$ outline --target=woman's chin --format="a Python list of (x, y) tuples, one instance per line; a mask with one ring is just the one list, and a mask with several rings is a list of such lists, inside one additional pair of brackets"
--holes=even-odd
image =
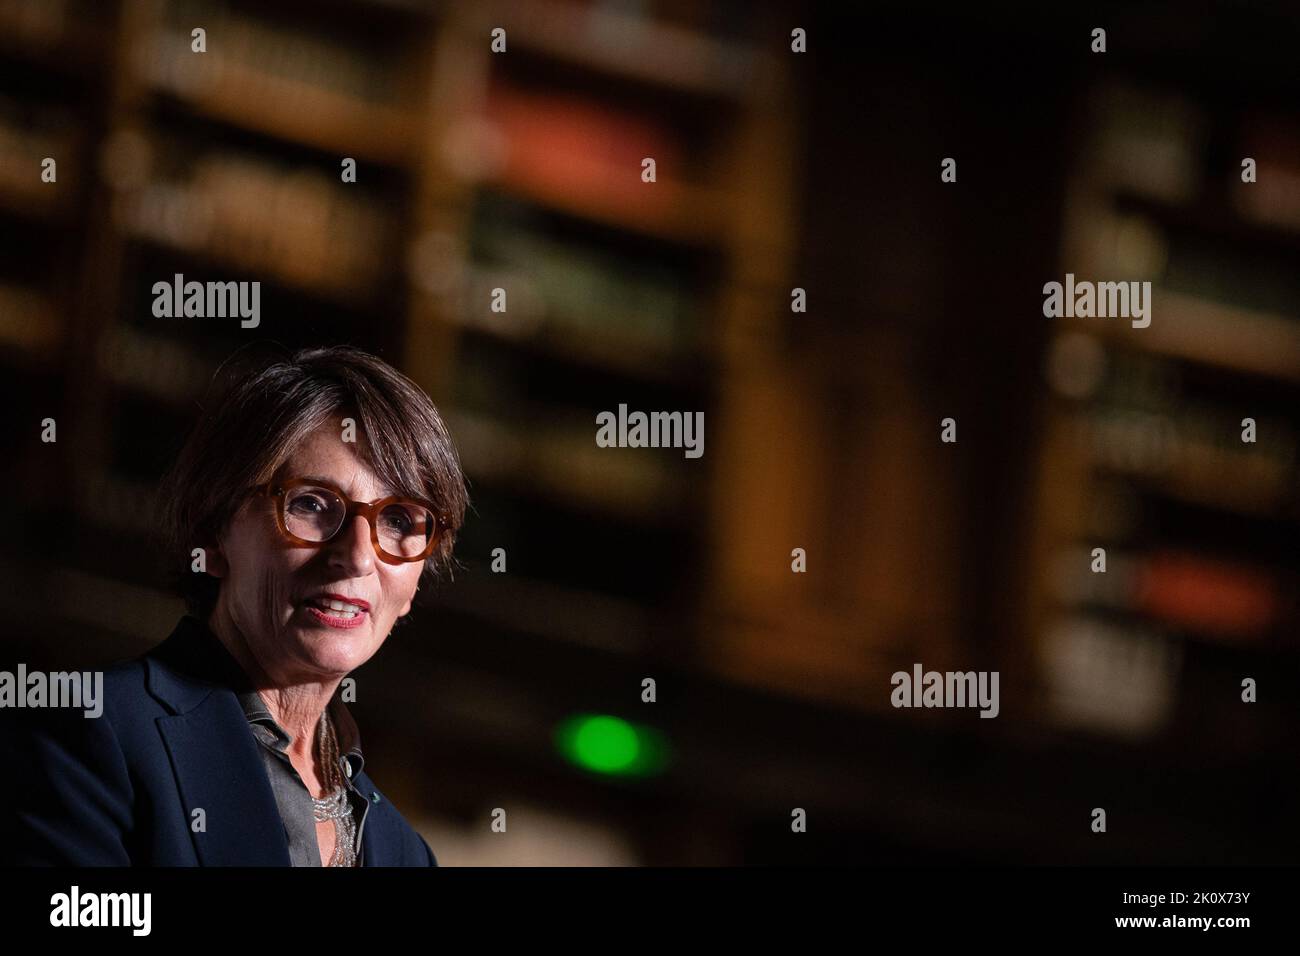
[(295, 629), (302, 654), (311, 658), (322, 669), (336, 673), (350, 672), (367, 661), (376, 649), (373, 630), (368, 613), (362, 622), (345, 627), (338, 627), (315, 620), (309, 614), (304, 621), (300, 618)]

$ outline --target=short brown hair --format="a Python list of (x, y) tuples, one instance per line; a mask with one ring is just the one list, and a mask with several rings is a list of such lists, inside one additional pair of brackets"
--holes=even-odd
[(251, 490), (270, 479), (308, 435), (325, 425), (351, 415), (364, 439), (356, 449), (376, 475), (399, 494), (428, 499), (450, 524), (441, 542), (425, 563), (424, 576), (453, 570), (452, 550), (470, 500), (456, 449), (436, 407), (420, 387), (379, 358), (350, 346), (308, 348), (282, 356), (237, 354), (219, 369), (196, 425), (160, 487), (161, 520), (171, 581), (184, 596), (190, 612), (206, 619), (216, 602), (220, 582), (209, 575), (189, 572), (192, 549), (214, 543)]

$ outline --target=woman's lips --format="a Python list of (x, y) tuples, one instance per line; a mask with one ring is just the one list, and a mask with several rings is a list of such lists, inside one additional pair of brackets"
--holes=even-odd
[(351, 616), (344, 616), (337, 612), (330, 610), (324, 610), (308, 602), (303, 605), (306, 611), (317, 620), (330, 627), (344, 629), (355, 628), (364, 623), (368, 613), (366, 609), (361, 609)]

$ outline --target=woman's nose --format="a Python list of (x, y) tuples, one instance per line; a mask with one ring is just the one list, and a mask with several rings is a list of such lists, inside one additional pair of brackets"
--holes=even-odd
[(333, 539), (328, 542), (328, 558), (330, 566), (339, 568), (349, 577), (363, 576), (373, 569), (375, 556), (370, 534), (369, 522), (360, 515), (353, 515), (346, 520), (344, 526)]

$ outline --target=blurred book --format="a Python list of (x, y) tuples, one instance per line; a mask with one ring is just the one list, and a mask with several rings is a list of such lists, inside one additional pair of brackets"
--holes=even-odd
[[(679, 134), (664, 121), (640, 111), (611, 107), (595, 97), (565, 92), (542, 92), (519, 88), (494, 73), (486, 95), (484, 118), (492, 135), (480, 138), (495, 145), (477, 154), (477, 169), (459, 160), (462, 172), (496, 185), (512, 194), (571, 215), (677, 241), (694, 242), (716, 238), (721, 197), (711, 189)], [(655, 182), (642, 181), (644, 159), (655, 160)]]
[[(484, 201), (479, 208), (471, 238), (474, 259), (465, 320), (511, 335), (547, 337), (572, 344), (575, 352), (589, 352), (597, 356), (625, 350), (630, 361), (667, 361), (695, 346), (698, 328), (696, 299), (689, 277), (654, 259), (613, 252), (592, 241), (549, 235), (512, 213), (513, 204)], [(503, 313), (490, 310), (492, 288), (509, 290), (509, 309)]]
[[(160, 29), (142, 62), (152, 64), (156, 79), (182, 92), (200, 87), (262, 85), (297, 98), (278, 104), (286, 111), (301, 109), (311, 113), (313, 91), (329, 92), (381, 104), (393, 101), (396, 93), (395, 65), (391, 60), (369, 57), (359, 44), (344, 43), (325, 34), (309, 21), (276, 22), (233, 11), (228, 4), (209, 0), (170, 0), (164, 6)], [(191, 32), (197, 26), (206, 30), (207, 51), (201, 56), (193, 56)]]
[(1138, 738), (1159, 732), (1170, 717), (1175, 701), (1182, 655), (1180, 645), (1146, 629), (1130, 626), (1116, 626), (1085, 616), (1072, 616), (1061, 620), (1047, 632), (1041, 650), (1051, 718), (1061, 725)]
[[(505, 180), (545, 194), (583, 193), (598, 196), (615, 205), (671, 204), (675, 199), (675, 184), (683, 179), (684, 148), (667, 127), (640, 113), (613, 109), (594, 99), (573, 94), (524, 90), (495, 77), (489, 88), (484, 112), (506, 138), (499, 174)], [(656, 160), (658, 182), (653, 189), (641, 180), (642, 160), (648, 156)]]
[(1234, 412), (1189, 403), (1175, 415), (1099, 404), (1085, 411), (1077, 422), (1094, 465), (1147, 482), (1186, 500), (1249, 514), (1273, 515), (1291, 507), (1296, 499), (1296, 435), (1287, 421), (1271, 417), (1257, 419), (1257, 427), (1269, 440), (1252, 443), (1241, 442), (1242, 425)]
[[(167, 5), (157, 31), (140, 37), (134, 54), (137, 72), (156, 90), (181, 99), (200, 112), (223, 121), (328, 151), (399, 165), (407, 160), (414, 119), (401, 100), (397, 75), (401, 53), (382, 46), (372, 49), (327, 35), (309, 21), (282, 23), (234, 12), (225, 5), (204, 0), (183, 0)], [(193, 53), (191, 31), (198, 25), (206, 31), (206, 52)]]
[(493, 416), (457, 408), (444, 415), (458, 439), (458, 446), (467, 468), (480, 479), (555, 499), (566, 507), (605, 512), (635, 521), (663, 522), (663, 514), (677, 511), (688, 490), (664, 462), (658, 450), (614, 450), (594, 445), (595, 422), (589, 428), (558, 425), (520, 425), (516, 416)]
[(324, 173), (311, 168), (293, 167), (256, 156), (223, 151), (207, 153), (179, 163), (180, 168), (172, 178), (160, 178), (139, 189), (118, 195), (115, 213), (128, 234), (208, 257), (227, 265), (269, 275), (284, 283), (350, 300), (363, 299), (388, 266), (386, 251), (390, 225), (383, 209), (359, 196), (349, 195)]
[(1231, 643), (1248, 642), (1261, 643), (1273, 636), (1287, 606), (1278, 577), (1268, 569), (1191, 552), (1163, 548), (1148, 552), (1131, 553), (1117, 548), (1107, 548), (1105, 572), (1093, 572), (1091, 550), (1080, 548), (1061, 552), (1054, 561), (1053, 579), (1056, 598), (1064, 603), (1135, 614), (1157, 625)]

